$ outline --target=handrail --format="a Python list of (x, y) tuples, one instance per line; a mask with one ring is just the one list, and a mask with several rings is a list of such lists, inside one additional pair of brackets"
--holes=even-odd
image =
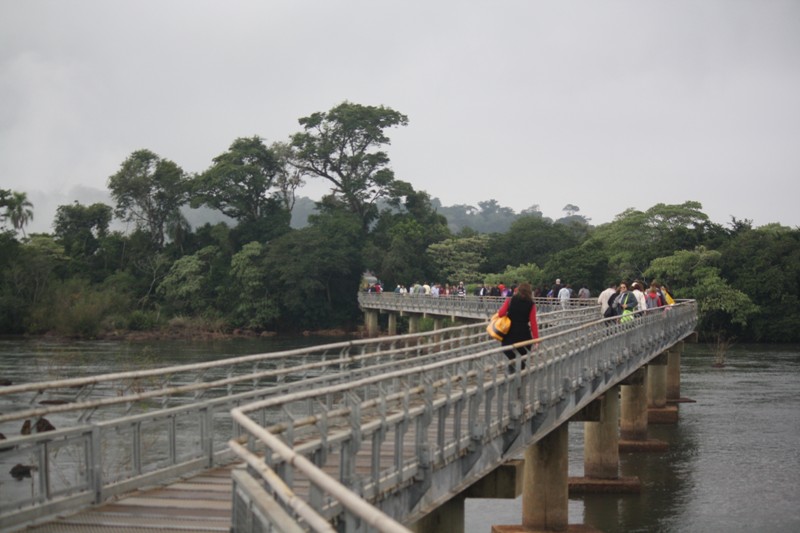
[[(488, 458), (483, 473), (496, 466), (503, 457), (492, 457), (492, 441), (506, 442), (510, 450), (519, 449), (541, 435), (533, 433), (521, 440), (518, 433), (530, 427), (527, 421), (566, 402), (569, 408), (559, 408), (560, 415), (551, 421), (558, 424), (666, 348), (692, 333), (696, 320), (696, 304), (687, 301), (657, 312), (636, 312), (636, 318), (624, 323), (614, 319), (598, 320), (527, 343), (538, 347), (527, 355), (524, 370), (518, 358), (513, 375), (501, 353), (505, 348), (496, 347), (342, 383), (264, 399), (232, 410), (232, 417), (251, 436), (247, 446), (234, 449), (243, 460), (263, 451), (268, 470), (275, 472), (291, 487), (295, 478), (313, 482), (310, 497), (330, 520), (353, 522), (357, 517), (347, 519), (352, 511), (342, 500), (353, 492), (381, 508), (393, 508), (405, 519), (422, 514), (426, 489), (430, 493), (439, 485), (429, 480), (440, 470), (448, 480), (466, 468), (450, 468), (481, 450)], [(408, 458), (396, 449), (393, 465), (382, 464), (378, 453), (387, 433), (394, 433), (397, 447), (402, 448), (403, 434), (414, 427), (413, 450)], [(372, 444), (371, 471), (357, 475), (348, 454), (370, 440)], [(339, 484), (328, 488), (313, 484), (331, 457), (340, 457)], [(426, 488), (411, 509), (406, 506), (409, 490), (421, 482)], [(285, 446), (308, 458), (300, 469), (295, 458), (288, 462)], [(454, 429), (452, 435), (447, 434), (448, 419), (454, 428), (468, 426), (467, 430)], [(589, 380), (597, 387), (591, 395), (586, 393)], [(268, 489), (271, 480), (261, 477), (260, 481)], [(465, 486), (447, 486), (451, 493)], [(582, 400), (574, 400), (582, 390)], [(540, 433), (550, 429), (542, 425)], [(429, 497), (435, 501), (440, 493)]]
[[(230, 419), (230, 410), (240, 405), (306, 388), (322, 389), (354, 379), (420, 365), (420, 361), (444, 360), (497, 345), (486, 334), (484, 322), (420, 333), (339, 342), (321, 346), (244, 356), (209, 362), (0, 387), (0, 398), (30, 407), (0, 414), (0, 430), (8, 436), (19, 432), (9, 424), (47, 416), (57, 430), (10, 437), (0, 445), (0, 458), (5, 463), (33, 464), (33, 491), (20, 491), (0, 501), (0, 528), (32, 518), (75, 509), (77, 505), (100, 502), (147, 484), (161, 482), (197, 470), (231, 462), (235, 457), (227, 440), (241, 431)], [(539, 314), (540, 330), (548, 332), (560, 331), (577, 322), (597, 317), (592, 308)], [(51, 453), (78, 458), (67, 462), (56, 460)]]

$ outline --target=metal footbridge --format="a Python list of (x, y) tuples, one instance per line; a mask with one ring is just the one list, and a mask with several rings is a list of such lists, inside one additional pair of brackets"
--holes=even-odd
[[(498, 343), (485, 334), (485, 321), (499, 306), (498, 301), (476, 298), (398, 298), (393, 295), (359, 294), (363, 309), (472, 318), (480, 322), (413, 334), (359, 340), (195, 364), (0, 387), (0, 431), (7, 437), (0, 445), (0, 531), (29, 528), (34, 531), (404, 531), (460, 491), (467, 488), (555, 428), (659, 354), (692, 333), (697, 319), (696, 304), (688, 300), (621, 324), (613, 319), (601, 320), (597, 305), (576, 305), (563, 310), (553, 302), (539, 301), (540, 340), (530, 342), (530, 352), (511, 366)], [(20, 426), (31, 428), (28, 434), (20, 435)]]

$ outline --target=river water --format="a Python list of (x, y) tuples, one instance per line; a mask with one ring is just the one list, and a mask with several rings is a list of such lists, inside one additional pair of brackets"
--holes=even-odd
[[(687, 344), (682, 359), (682, 396), (696, 401), (681, 404), (679, 424), (649, 427), (649, 437), (669, 442), (668, 452), (621, 454), (621, 476), (639, 476), (643, 492), (635, 495), (589, 495), (569, 500), (570, 524), (587, 524), (605, 532), (800, 532), (800, 345), (735, 345), (729, 350), (724, 368), (712, 367), (713, 356), (708, 345)], [(276, 338), (210, 342), (164, 341), (150, 343), (25, 341), (0, 339), (0, 378), (16, 383), (191, 362), (295, 348), (304, 345), (335, 342), (328, 338)], [(489, 533), (493, 524), (520, 524), (522, 500), (466, 500), (466, 533)], [(583, 424), (570, 424), (570, 476), (583, 475)]]

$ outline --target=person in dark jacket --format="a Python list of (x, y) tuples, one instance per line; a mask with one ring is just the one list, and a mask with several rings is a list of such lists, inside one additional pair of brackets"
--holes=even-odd
[(622, 317), (619, 321), (624, 322), (632, 319), (633, 317), (629, 315), (637, 310), (638, 300), (634, 292), (628, 290), (627, 283), (624, 282), (620, 284), (619, 293), (614, 302), (614, 306), (618, 310), (617, 314)]
[[(539, 333), (536, 315), (536, 307), (533, 301), (531, 284), (522, 282), (517, 288), (516, 292), (506, 300), (498, 311), (498, 316), (508, 316), (511, 321), (510, 329), (503, 339), (501, 345), (506, 346), (511, 346), (517, 343), (539, 338)], [(509, 360), (514, 361), (518, 353), (522, 357), (529, 352), (529, 346), (521, 346), (504, 352)], [(509, 367), (510, 372), (515, 372), (515, 367), (513, 363)], [(524, 359), (521, 363), (521, 368), (525, 368)]]

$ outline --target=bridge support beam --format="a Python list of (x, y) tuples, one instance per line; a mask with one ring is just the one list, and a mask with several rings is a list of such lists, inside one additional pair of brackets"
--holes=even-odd
[(420, 316), (417, 314), (409, 314), (409, 329), (408, 333), (410, 334), (419, 333), (419, 326)]
[(673, 424), (678, 422), (678, 410), (676, 405), (667, 405), (668, 352), (663, 352), (651, 361), (647, 366), (647, 388), (648, 424)]
[(567, 530), (568, 524), (568, 424), (564, 423), (537, 442), (528, 447), (525, 452), (523, 492), (522, 526), (536, 530), (555, 531)]
[(388, 335), (393, 336), (397, 335), (397, 330), (398, 314), (391, 311), (388, 315)]
[(624, 452), (635, 451), (665, 451), (668, 447), (664, 441), (648, 440), (647, 435), (648, 416), (647, 399), (647, 373), (643, 367), (633, 373), (622, 383), (621, 390), (620, 423), (620, 440), (619, 449)]
[(595, 420), (584, 421), (584, 477), (575, 477), (569, 478), (569, 490), (571, 494), (594, 492), (614, 492), (637, 493), (641, 491), (641, 483), (637, 477), (619, 477), (619, 470), (619, 397), (620, 389), (618, 385), (608, 390), (604, 395), (593, 402), (599, 405), (599, 417)]
[(370, 310), (365, 310), (365, 324), (366, 332), (367, 336), (371, 338), (377, 336), (379, 331), (378, 322), (378, 318), (379, 314), (378, 311)]
[(681, 390), (680, 392), (681, 374), (680, 366), (681, 364), (681, 357), (684, 346), (684, 341), (680, 341), (671, 347), (668, 352), (667, 375), (667, 400), (670, 402), (677, 402), (681, 401)]

